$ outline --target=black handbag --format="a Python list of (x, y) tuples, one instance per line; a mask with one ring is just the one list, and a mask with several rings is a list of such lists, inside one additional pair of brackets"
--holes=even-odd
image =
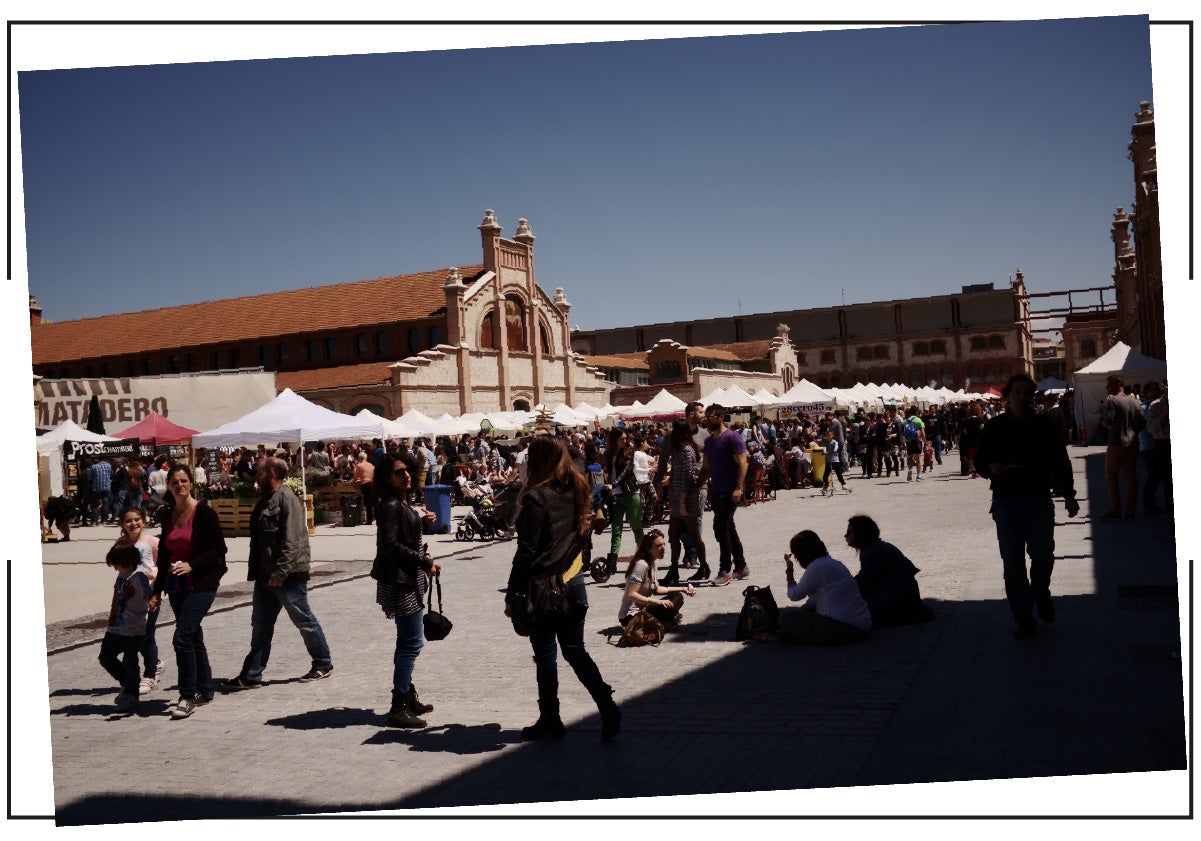
[(441, 640), (447, 637), (453, 628), (453, 623), (442, 612), (442, 596), (439, 571), (434, 577), (434, 583), (437, 589), (438, 597), (438, 611), (433, 611), (432, 606), (433, 587), (427, 589), (427, 611), (423, 618), (423, 626), (425, 639), (429, 641)]
[(776, 633), (779, 629), (779, 609), (769, 587), (758, 587), (751, 585), (743, 591), (744, 604), (738, 620), (735, 637), (737, 641), (752, 640), (764, 640), (766, 633)]

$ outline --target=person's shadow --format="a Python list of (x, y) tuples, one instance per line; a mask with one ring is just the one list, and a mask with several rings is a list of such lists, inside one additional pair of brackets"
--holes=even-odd
[(425, 752), (444, 752), (467, 755), (499, 752), (507, 745), (523, 742), (519, 731), (505, 730), (497, 723), (470, 726), (458, 724), (441, 725), (417, 730), (391, 729), (382, 730), (365, 740), (362, 744), (407, 744), (411, 750)]

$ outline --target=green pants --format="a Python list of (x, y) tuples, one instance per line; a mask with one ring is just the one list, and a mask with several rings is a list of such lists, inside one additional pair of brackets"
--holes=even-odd
[(621, 539), (624, 520), (628, 519), (636, 540), (640, 543), (643, 537), (642, 520), (642, 499), (640, 493), (635, 492), (631, 494), (613, 496), (612, 510), (613, 516), (610, 554), (620, 555)]

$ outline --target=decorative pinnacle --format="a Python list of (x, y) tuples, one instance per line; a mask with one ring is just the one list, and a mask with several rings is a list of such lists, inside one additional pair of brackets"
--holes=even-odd
[(461, 288), (465, 286), (457, 267), (451, 267), (444, 285), (444, 289), (454, 289)]
[(521, 217), (518, 221), (516, 233), (513, 239), (526, 242), (532, 242), (536, 237), (533, 235), (527, 219)]
[(477, 227), (482, 231), (492, 231), (499, 232), (501, 229), (493, 210), (487, 209), (481, 224)]

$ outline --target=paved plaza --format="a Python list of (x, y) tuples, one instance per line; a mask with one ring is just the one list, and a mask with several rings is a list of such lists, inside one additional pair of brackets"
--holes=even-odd
[[(65, 585), (61, 567), (99, 565), (90, 601), (77, 594), (64, 603), (79, 606), (48, 625), (49, 697), (57, 820), (73, 824), (507, 804), (1175, 770), (1186, 767), (1182, 669), (1173, 521), (1166, 514), (1125, 524), (1099, 521), (1106, 509), (1102, 448), (1071, 448), (1082, 514), (1070, 521), (1057, 502), (1056, 625), (1042, 626), (1032, 641), (1013, 640), (985, 482), (959, 476), (956, 453), (924, 481), (848, 478), (853, 493), (824, 498), (814, 490), (788, 491), (736, 514), (755, 586), (769, 585), (785, 606), (783, 553), (796, 530), (813, 528), (853, 573), (859, 564), (842, 539), (848, 515), (866, 512), (921, 569), (919, 584), (936, 617), (930, 623), (875, 632), (866, 643), (831, 649), (733, 641), (744, 583), (702, 588), (684, 606), (684, 623), (658, 648), (629, 649), (608, 645), (603, 630), (615, 626), (622, 576), (589, 587), (588, 645), (624, 713), (622, 732), (613, 744), (601, 743), (596, 708), (564, 663), (559, 665), (566, 738), (525, 744), (518, 731), (538, 715), (529, 643), (512, 633), (501, 603), (514, 543), (459, 543), (449, 535), (429, 538), (433, 555), (442, 563), (445, 609), (456, 626), (447, 640), (426, 644), (413, 676), (423, 701), (435, 706), (425, 730), (401, 731), (381, 726), (389, 704), (394, 628), (374, 603), (374, 528), (319, 528), (312, 542), (315, 563), (310, 601), (328, 636), (335, 666), (331, 679), (305, 685), (297, 680), (310, 666), (298, 634), (282, 616), (263, 688), (218, 697), (185, 721), (168, 719), (175, 673), (169, 608), (165, 607), (157, 638), (166, 668), (163, 685), (127, 716), (111, 709), (117, 690), (96, 661), (110, 574), (102, 565), (111, 530), (78, 529), (69, 544), (44, 547), (48, 605)], [(248, 539), (231, 540), (230, 569), (204, 631), (216, 680), (236, 676), (249, 641), (249, 585), (243, 580)], [(1057, 813), (1055, 805), (1001, 800), (986, 810), (992, 814)], [(1096, 813), (1144, 814), (1137, 804), (1098, 803)], [(715, 570), (716, 548), (706, 514), (705, 533)], [(594, 544), (603, 553), (609, 533)]]

